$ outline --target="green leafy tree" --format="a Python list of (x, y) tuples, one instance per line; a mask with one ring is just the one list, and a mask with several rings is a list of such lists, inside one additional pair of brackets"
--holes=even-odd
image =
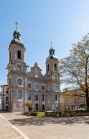
[(59, 65), (58, 69), (60, 73), (61, 81), (61, 83), (65, 83), (69, 85), (71, 84), (72, 85), (76, 87), (74, 88), (79, 87), (85, 96), (86, 98), (86, 106), (89, 110), (89, 99), (88, 95), (89, 87), (89, 34), (87, 34), (87, 35), (83, 37), (81, 41), (76, 44), (71, 44), (73, 45), (73, 49), (70, 52), (70, 56), (66, 57), (67, 58), (62, 59), (59, 61)]
[(27, 102), (26, 101), (25, 106), (27, 106), (29, 111), (33, 110), (31, 109), (34, 108), (34, 103), (32, 102)]

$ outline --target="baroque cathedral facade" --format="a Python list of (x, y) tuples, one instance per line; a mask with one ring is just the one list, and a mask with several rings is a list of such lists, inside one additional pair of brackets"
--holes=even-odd
[(42, 75), (41, 71), (42, 71), (36, 62), (35, 62), (34, 66), (30, 68), (32, 70), (28, 71), (27, 68), (28, 67), (25, 60), (25, 54), (26, 50), (24, 45), (20, 39), (21, 34), (20, 33), (17, 28), (16, 28), (13, 33), (13, 38), (10, 43), (8, 50), (9, 50), (9, 62), (7, 66), (8, 72), (7, 76), (8, 86), (8, 110), (12, 112), (13, 111), (24, 111), (26, 110), (25, 103), (29, 101), (33, 102), (35, 106), (33, 110), (36, 111), (50, 111), (56, 109), (60, 109), (60, 98), (59, 94), (60, 90), (60, 85), (58, 85), (58, 80), (60, 79), (60, 75), (55, 73), (54, 71), (56, 70), (58, 65), (57, 58), (55, 55), (55, 50), (51, 45), (51, 48), (49, 50), (49, 55), (46, 60), (46, 74), (44, 75)]

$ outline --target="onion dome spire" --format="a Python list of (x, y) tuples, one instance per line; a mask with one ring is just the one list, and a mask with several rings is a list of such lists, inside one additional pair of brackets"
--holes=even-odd
[(18, 24), (19, 23), (15, 22), (16, 26), (16, 28), (13, 33), (13, 38), (9, 46), (9, 48), (11, 44), (16, 44), (20, 46), (23, 46), (25, 49), (24, 45), (20, 39), (21, 33), (19, 31), (17, 26)]
[(13, 35), (14, 39), (20, 40), (21, 33), (19, 32), (17, 27), (18, 23), (16, 22), (15, 21), (16, 27), (16, 31), (15, 29)]
[(58, 59), (55, 55), (55, 50), (52, 45), (52, 41), (51, 43), (51, 48), (49, 50), (49, 55), (46, 60), (47, 61), (51, 59)]

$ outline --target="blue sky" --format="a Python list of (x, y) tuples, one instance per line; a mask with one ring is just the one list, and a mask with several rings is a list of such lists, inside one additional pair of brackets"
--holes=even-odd
[[(19, 24), (18, 28), (21, 33), (21, 40), (24, 44), (26, 49), (26, 62), (29, 67), (32, 67), (36, 61), (42, 70), (42, 73), (45, 74), (46, 68), (45, 63), (46, 59), (49, 54), (49, 49), (51, 45), (51, 41), (53, 42), (53, 46), (55, 49), (56, 53), (55, 53), (58, 58), (59, 59), (63, 58), (69, 55), (70, 49), (72, 49), (72, 43), (76, 43), (81, 40), (82, 36), (89, 32), (89, 0), (12, 0), (0, 0), (0, 85), (7, 83), (7, 72), (6, 68), (9, 60), (8, 51), (9, 44), (13, 37), (13, 32), (15, 29), (15, 22), (17, 21)], [(30, 70), (29, 68), (27, 69)]]

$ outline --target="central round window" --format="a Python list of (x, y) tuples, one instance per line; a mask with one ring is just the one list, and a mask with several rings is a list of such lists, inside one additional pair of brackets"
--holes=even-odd
[(28, 88), (31, 89), (31, 83), (28, 83)]
[(34, 88), (35, 86), (35, 90), (38, 90), (38, 84), (35, 84)]
[(18, 85), (22, 85), (22, 80), (20, 79), (17, 80)]

